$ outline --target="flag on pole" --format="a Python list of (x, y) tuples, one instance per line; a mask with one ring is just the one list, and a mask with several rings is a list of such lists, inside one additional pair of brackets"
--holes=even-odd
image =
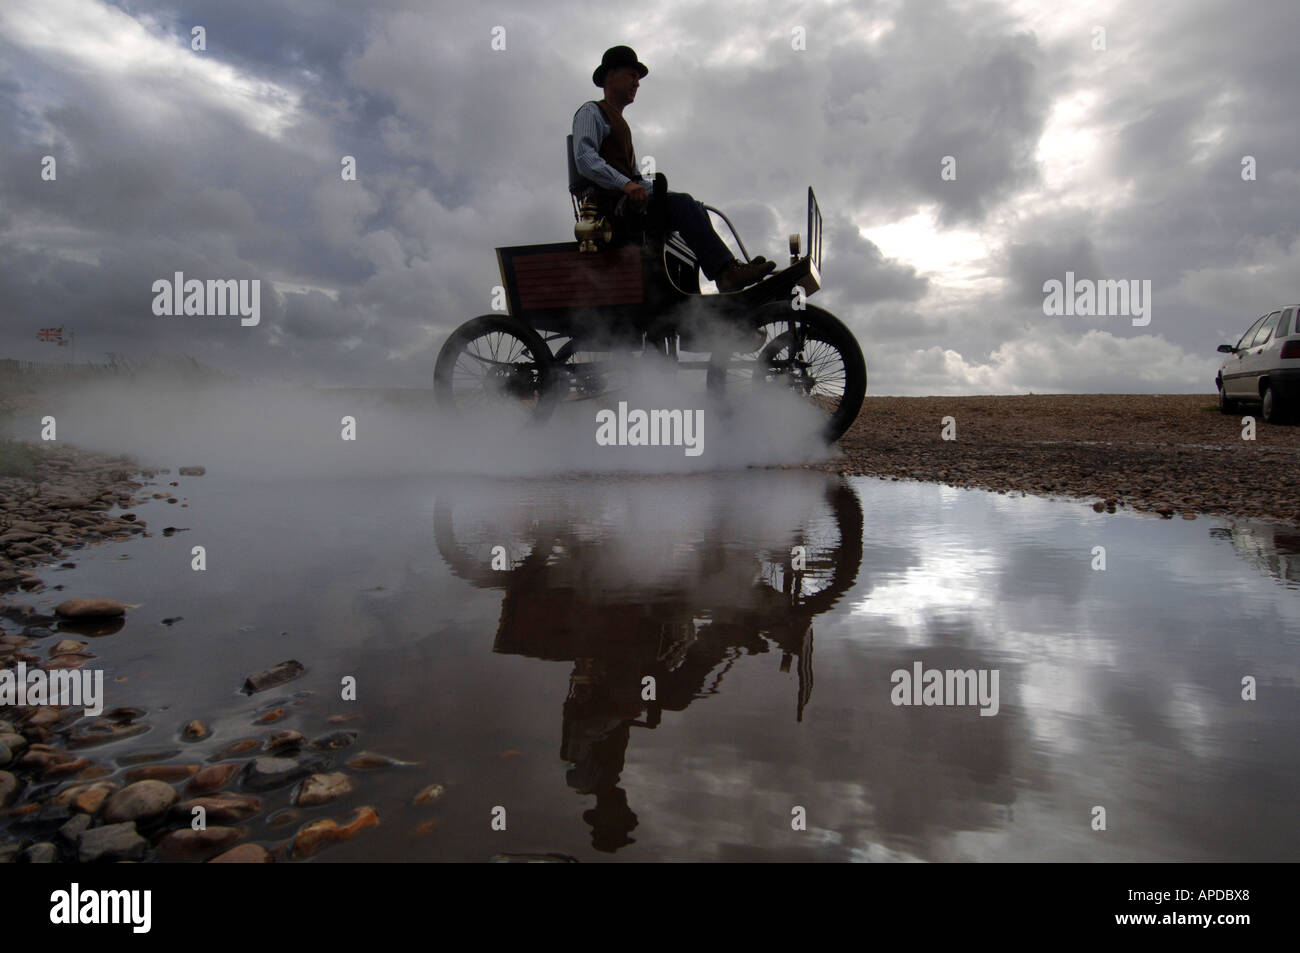
[(37, 336), (40, 341), (56, 341), (61, 344), (63, 343), (62, 332), (62, 327), (57, 328), (44, 328), (39, 330)]

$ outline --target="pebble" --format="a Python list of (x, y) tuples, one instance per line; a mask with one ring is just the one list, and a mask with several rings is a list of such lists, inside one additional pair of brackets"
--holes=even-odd
[(268, 863), (273, 862), (273, 857), (265, 848), (257, 844), (241, 844), (211, 859), (208, 863)]
[(283, 730), (275, 733), (266, 741), (264, 747), (269, 752), (279, 752), (299, 748), (305, 739), (302, 733), (294, 730)]
[(146, 840), (137, 833), (134, 822), (128, 822), (109, 824), (88, 830), (79, 835), (77, 842), (77, 855), (80, 862), (86, 863), (102, 861), (142, 860), (148, 845)]
[(195, 764), (176, 764), (172, 765), (154, 765), (132, 768), (126, 772), (125, 778), (128, 783), (143, 780), (157, 780), (169, 782), (184, 780), (193, 776), (200, 770), (200, 766)]
[(435, 783), (429, 785), (416, 794), (412, 802), (418, 806), (426, 806), (434, 803), (441, 798), (445, 791), (443, 785)]
[(384, 755), (367, 751), (363, 751), (347, 762), (347, 767), (356, 770), (375, 770), (393, 767), (407, 767), (415, 765), (419, 762), (406, 762)]
[(178, 474), (185, 476), (201, 476), (205, 474), (205, 468), (201, 466), (186, 466), (178, 468)]
[(224, 787), (240, 771), (240, 765), (236, 763), (223, 763), (206, 767), (196, 773), (190, 780), (186, 787), (186, 791), (195, 794), (204, 794), (216, 791)]
[(70, 846), (75, 845), (79, 836), (91, 827), (92, 819), (89, 814), (79, 813), (64, 823), (59, 829), (58, 833), (60, 838)]
[(255, 719), (255, 724), (269, 724), (283, 719), (287, 714), (286, 709), (278, 707), (262, 714)]
[(153, 780), (146, 780), (133, 783), (112, 795), (105, 806), (104, 813), (105, 820), (109, 823), (133, 821), (155, 817), (164, 813), (178, 800), (178, 794), (171, 786), (161, 781)]
[(210, 826), (202, 830), (195, 830), (188, 828), (173, 831), (164, 836), (158, 844), (159, 857), (166, 860), (196, 860), (205, 859), (228, 848), (247, 834), (241, 827)]
[(309, 824), (298, 832), (293, 839), (291, 851), (294, 858), (311, 856), (325, 847), (338, 842), (350, 839), (366, 828), (379, 825), (378, 815), (372, 807), (365, 806), (357, 809), (352, 820), (341, 826), (333, 819), (322, 819)]
[(14, 799), (20, 787), (20, 783), (15, 775), (7, 771), (0, 770), (0, 808), (8, 806)]
[(118, 763), (124, 766), (136, 764), (158, 762), (169, 760), (181, 753), (181, 749), (157, 749), (123, 755), (117, 759)]
[(314, 774), (304, 780), (300, 786), (294, 801), (297, 806), (306, 807), (324, 804), (352, 792), (355, 788), (350, 778), (342, 772), (327, 774)]
[(99, 812), (108, 798), (121, 788), (116, 782), (106, 781), (97, 781), (92, 783), (77, 784), (61, 791), (51, 799), (51, 803), (68, 804), (75, 810), (92, 816)]
[(58, 861), (58, 850), (54, 844), (47, 842), (39, 842), (28, 847), (20, 856), (20, 861), (28, 863), (53, 863)]
[(313, 739), (308, 746), (316, 750), (337, 750), (351, 745), (358, 736), (358, 732), (349, 730), (331, 732)]
[(201, 720), (193, 720), (186, 725), (182, 734), (183, 740), (192, 742), (205, 739), (211, 735), (211, 731), (207, 725)]
[(128, 608), (134, 608), (139, 607), (110, 599), (72, 599), (59, 603), (54, 610), (56, 615), (66, 618), (97, 618), (122, 616)]
[(256, 739), (249, 738), (235, 741), (224, 747), (208, 759), (214, 761), (225, 760), (247, 751), (260, 748), (262, 743)]
[(51, 657), (62, 655), (78, 655), (85, 654), (84, 650), (88, 648), (88, 643), (69, 639), (59, 641), (49, 652)]
[(202, 807), (205, 813), (205, 820), (221, 823), (244, 820), (258, 813), (261, 809), (261, 799), (253, 796), (230, 793), (222, 793), (208, 796), (194, 798), (180, 802), (173, 808), (173, 814), (184, 817), (187, 821), (192, 820), (195, 808)]
[(496, 863), (578, 863), (577, 859), (569, 855), (558, 853), (500, 853), (492, 856), (489, 862)]
[(245, 766), (242, 781), (244, 788), (253, 791), (266, 791), (292, 783), (317, 772), (321, 768), (326, 766), (325, 760), (317, 757), (291, 758), (274, 757), (258, 757)]
[(270, 668), (247, 677), (242, 690), (248, 694), (259, 692), (292, 680), (298, 677), (305, 671), (305, 667), (298, 660), (289, 659)]
[(67, 737), (68, 746), (76, 748), (93, 746), (116, 741), (142, 734), (151, 730), (151, 726), (142, 723), (132, 724), (101, 723), (75, 728)]

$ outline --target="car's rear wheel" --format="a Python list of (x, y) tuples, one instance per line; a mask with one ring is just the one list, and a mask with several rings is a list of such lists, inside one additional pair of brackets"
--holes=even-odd
[(1274, 390), (1266, 381), (1261, 400), (1261, 416), (1266, 423), (1273, 425), (1282, 424), (1286, 419), (1286, 409)]

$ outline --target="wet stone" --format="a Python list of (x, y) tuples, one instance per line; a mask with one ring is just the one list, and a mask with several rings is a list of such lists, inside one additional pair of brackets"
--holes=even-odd
[(324, 804), (352, 792), (353, 784), (346, 774), (339, 772), (327, 774), (314, 774), (304, 780), (300, 786), (294, 801), (297, 806), (306, 807)]
[(259, 692), (276, 686), (292, 680), (298, 677), (305, 671), (305, 667), (298, 661), (290, 659), (270, 668), (247, 677), (244, 684), (243, 691), (248, 694)]
[(160, 749), (140, 752), (124, 755), (116, 760), (123, 766), (138, 764), (158, 762), (169, 760), (180, 754), (180, 749)]
[(144, 780), (158, 780), (168, 782), (173, 782), (187, 779), (195, 775), (200, 769), (199, 765), (189, 764), (171, 764), (169, 765), (152, 765), (133, 768), (126, 772), (125, 778), (128, 783)]
[(273, 862), (273, 856), (263, 847), (256, 844), (241, 844), (211, 859), (208, 863), (268, 863)]
[(210, 761), (218, 761), (225, 760), (251, 750), (261, 748), (261, 742), (252, 738), (238, 740), (224, 747), (209, 758)]
[(12, 803), (21, 787), (20, 783), (15, 775), (8, 771), (0, 770), (0, 807), (7, 807)]
[(377, 770), (396, 767), (407, 767), (414, 766), (417, 762), (408, 762), (370, 751), (363, 751), (347, 762), (347, 767), (356, 770)]
[(151, 818), (165, 813), (178, 799), (177, 792), (169, 785), (161, 781), (153, 780), (146, 780), (133, 783), (112, 795), (105, 806), (105, 820), (110, 823)]
[(182, 736), (184, 740), (192, 742), (205, 739), (210, 736), (211, 731), (203, 721), (196, 719), (187, 724), (184, 728)]
[(353, 730), (341, 730), (331, 732), (313, 739), (310, 743), (311, 748), (317, 750), (337, 750), (351, 745), (358, 736), (358, 732)]
[(443, 785), (435, 783), (429, 785), (416, 794), (412, 802), (418, 806), (427, 806), (433, 804), (442, 797), (445, 792)]
[(240, 771), (240, 765), (235, 763), (223, 763), (206, 767), (196, 773), (191, 779), (186, 787), (187, 792), (195, 794), (203, 794), (216, 791), (225, 786)]
[(75, 729), (68, 735), (67, 740), (70, 747), (78, 748), (98, 745), (116, 741), (146, 733), (151, 730), (148, 724), (109, 724), (95, 724)]
[(282, 730), (272, 735), (265, 743), (265, 749), (269, 752), (283, 752), (300, 747), (306, 738), (299, 732), (292, 730)]
[(372, 807), (365, 806), (357, 809), (352, 819), (344, 826), (331, 819), (323, 819), (310, 823), (296, 834), (292, 843), (292, 856), (296, 858), (310, 856), (331, 844), (350, 839), (366, 828), (379, 825), (378, 815)]
[(127, 822), (111, 824), (88, 830), (79, 835), (77, 843), (78, 861), (85, 863), (104, 861), (141, 860), (144, 856), (148, 845), (146, 840), (137, 833), (134, 822)]
[(577, 863), (577, 858), (561, 853), (500, 853), (490, 857), (490, 862), (495, 863)]
[(58, 850), (54, 844), (47, 842), (39, 842), (28, 847), (20, 856), (20, 861), (28, 863), (53, 863), (58, 861), (59, 857)]
[(130, 606), (113, 599), (70, 599), (60, 603), (55, 608), (56, 615), (65, 618), (97, 618), (122, 616)]
[(195, 808), (201, 807), (205, 814), (205, 820), (209, 822), (224, 823), (244, 820), (257, 814), (261, 809), (261, 799), (254, 796), (223, 793), (207, 796), (194, 798), (180, 802), (173, 809), (173, 816), (183, 817), (187, 822), (193, 818)]
[(82, 813), (76, 815), (64, 823), (59, 829), (58, 834), (62, 841), (70, 846), (75, 845), (79, 836), (91, 827), (93, 818), (88, 814)]
[(266, 791), (298, 781), (328, 766), (326, 759), (318, 757), (288, 758), (279, 757), (258, 757), (245, 766), (242, 783), (250, 791)]
[(210, 826), (203, 830), (183, 829), (170, 832), (158, 843), (158, 853), (163, 860), (201, 860), (225, 850), (244, 837), (246, 833), (242, 828), (219, 826)]

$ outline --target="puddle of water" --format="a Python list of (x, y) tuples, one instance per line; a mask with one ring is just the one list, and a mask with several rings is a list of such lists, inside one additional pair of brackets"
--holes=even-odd
[[(118, 633), (91, 641), (113, 705), (146, 707), (150, 733), (86, 752), (114, 763), (142, 749), (181, 748), (177, 761), (200, 761), (231, 741), (291, 727), (311, 737), (336, 728), (329, 716), (352, 716), (358, 746), (418, 764), (356, 775), (356, 792), (275, 828), (265, 815), (288, 805), (289, 788), (263, 795), (266, 813), (247, 822), (252, 839), (272, 846), (308, 820), (374, 805), (381, 825), (318, 855), (318, 860), (483, 860), (501, 852), (556, 852), (587, 860), (1296, 860), (1300, 853), (1293, 801), (1297, 778), (1300, 545), (1294, 530), (1267, 524), (1095, 514), (1087, 505), (926, 485), (832, 478), (808, 471), (751, 471), (707, 476), (597, 479), (187, 482), (188, 510), (153, 501), (136, 509), (154, 532), (172, 523), (187, 531), (77, 552), (75, 570), (44, 572), (67, 589), (17, 597), (45, 609), (66, 597), (104, 595), (141, 605)], [(928, 669), (998, 673), (997, 714), (982, 717), (979, 705), (897, 705), (896, 672), (911, 672)], [(293, 657), (308, 673), (276, 691), (241, 695), (244, 676)], [(176, 740), (191, 718), (211, 723), (214, 737), (191, 745)], [(414, 794), (435, 781), (447, 790), (434, 806), (413, 806)], [(258, 713), (279, 705), (290, 714), (270, 727), (251, 724)], [(1242, 700), (1242, 678), (1256, 679), (1258, 701)], [(205, 547), (207, 570), (192, 570), (193, 546)], [(344, 678), (356, 679), (356, 701), (341, 698)], [(1105, 808), (1106, 831), (1092, 830), (1096, 807)], [(492, 829), (495, 807), (505, 808), (506, 830)]]

